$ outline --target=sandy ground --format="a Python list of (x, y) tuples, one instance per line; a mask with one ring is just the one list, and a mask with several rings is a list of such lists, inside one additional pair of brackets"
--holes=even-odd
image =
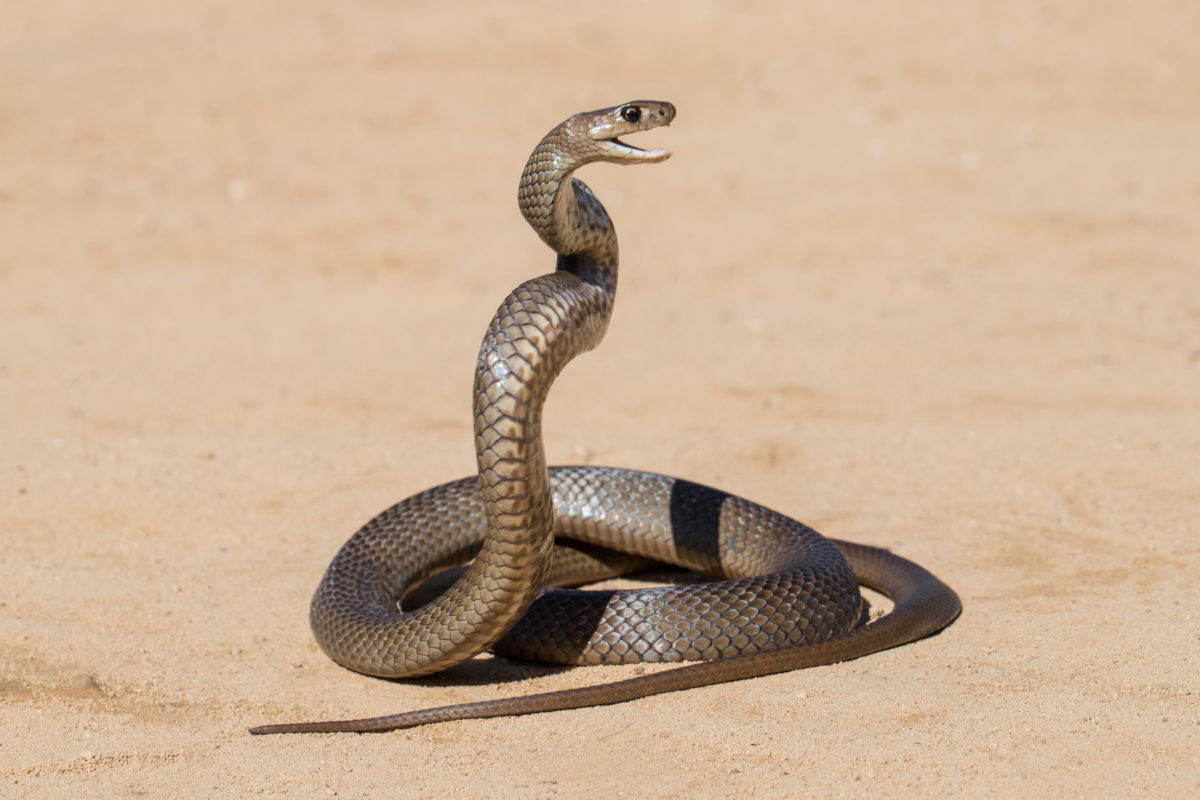
[[(4, 797), (1195, 797), (1200, 783), (1200, 64), (1198, 7), (1182, 3), (972, 2), (597, 4), (585, 14), (551, 3), (475, 4), (441, 12), (401, 3), (7, 1), (0, 20), (0, 789)], [(478, 337), (506, 291), (554, 263), (515, 210), (516, 176), (537, 138), (566, 115), (638, 97), (670, 99), (680, 108), (675, 125), (641, 140), (677, 152), (662, 166), (585, 171), (622, 232), (622, 290), (606, 344), (568, 368), (550, 399), (546, 431), (551, 460), (642, 467), (721, 486), (798, 516), (829, 534), (890, 547), (928, 566), (961, 592), (966, 611), (944, 635), (855, 662), (596, 709), (365, 736), (249, 737), (246, 727), (263, 722), (362, 715), (616, 679), (638, 668), (550, 671), (487, 659), (416, 684), (364, 679), (327, 661), (307, 630), (307, 601), (332, 554), (361, 522), (404, 495), (473, 470), (469, 393)]]

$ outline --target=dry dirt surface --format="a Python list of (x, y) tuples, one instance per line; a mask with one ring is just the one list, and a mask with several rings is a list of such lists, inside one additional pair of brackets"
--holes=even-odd
[[(462, 3), (5, 0), (0, 25), (0, 797), (24, 798), (211, 797), (853, 797), (1192, 798), (1200, 795), (1200, 5), (1178, 2), (1064, 2)], [(607, 205), (622, 236), (622, 286), (607, 341), (568, 368), (551, 395), (545, 428), (550, 459), (650, 469), (725, 488), (799, 517), (828, 534), (891, 548), (927, 566), (960, 591), (966, 610), (943, 635), (845, 664), (645, 699), (627, 705), (367, 735), (249, 737), (255, 723), (365, 715), (619, 679), (639, 668), (552, 670), (483, 658), (436, 678), (399, 683), (366, 678), (330, 663), (309, 634), (306, 605), (330, 557), (360, 523), (407, 494), (474, 470), (469, 392), (478, 341), (496, 305), (512, 287), (555, 263), (515, 210), (516, 177), (539, 136), (569, 114), (643, 97), (674, 101), (676, 123), (638, 141), (676, 151), (664, 165), (581, 172)]]

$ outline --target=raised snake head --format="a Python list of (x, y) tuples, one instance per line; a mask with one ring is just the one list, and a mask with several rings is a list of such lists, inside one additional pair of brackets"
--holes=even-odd
[(579, 120), (581, 125), (587, 125), (587, 133), (599, 150), (594, 159), (623, 164), (663, 161), (673, 153), (664, 147), (645, 150), (620, 141), (619, 136), (630, 134), (668, 125), (673, 121), (676, 111), (672, 103), (662, 101), (636, 100), (615, 107), (576, 115), (571, 121)]
[(571, 170), (590, 162), (605, 161), (620, 164), (650, 163), (664, 160), (671, 155), (671, 151), (663, 148), (644, 150), (621, 141), (618, 137), (667, 125), (674, 119), (676, 111), (674, 105), (664, 101), (636, 100), (618, 106), (576, 114), (559, 125), (544, 138), (538, 149), (551, 151), (559, 160), (556, 166), (560, 169)]

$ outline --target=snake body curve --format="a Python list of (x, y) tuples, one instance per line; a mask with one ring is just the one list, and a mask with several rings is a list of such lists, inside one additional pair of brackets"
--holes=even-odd
[[(313, 598), (309, 616), (316, 640), (334, 661), (358, 672), (385, 677), (412, 677), (440, 671), (491, 647), (499, 653), (555, 663), (584, 664), (693, 660), (699, 663), (598, 686), (451, 706), (370, 719), (260, 726), (253, 733), (389, 730), (451, 719), (489, 717), (612, 703), (652, 694), (847, 660), (930, 635), (952, 622), (962, 608), (954, 591), (921, 567), (881, 549), (826, 539), (799, 522), (728, 493), (675, 478), (630, 470), (588, 466), (547, 468), (539, 429), (543, 404), (552, 382), (569, 360), (597, 345), (607, 329), (617, 281), (618, 248), (615, 230), (603, 206), (573, 172), (593, 160), (629, 164), (665, 161), (671, 151), (638, 149), (617, 137), (670, 124), (676, 113), (670, 102), (637, 101), (573, 116), (547, 133), (529, 157), (517, 195), (524, 218), (558, 255), (557, 271), (522, 283), (503, 301), (484, 335), (475, 372), (474, 405), (478, 475), (423, 491), (381, 513), (355, 533), (334, 558)], [(630, 566), (616, 551), (717, 576), (718, 582), (622, 591), (543, 590), (543, 586), (580, 583), (622, 573)], [(401, 610), (399, 602), (416, 584), (470, 559), (468, 567), (446, 591), (418, 609)], [(867, 624), (860, 582), (893, 599), (893, 612)]]

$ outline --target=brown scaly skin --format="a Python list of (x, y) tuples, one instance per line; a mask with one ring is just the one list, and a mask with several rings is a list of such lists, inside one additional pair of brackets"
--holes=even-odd
[[(495, 644), (499, 653), (574, 664), (713, 659), (689, 666), (594, 687), (458, 705), (365, 720), (268, 725), (252, 733), (380, 731), (444, 720), (508, 715), (619, 702), (646, 695), (845, 660), (930, 635), (951, 622), (960, 611), (959, 599), (945, 584), (915, 564), (876, 548), (827, 540), (806, 526), (741, 498), (667, 476), (601, 467), (546, 467), (540, 432), (541, 409), (552, 382), (568, 361), (599, 343), (609, 322), (617, 276), (618, 250), (614, 228), (601, 203), (572, 172), (592, 160), (624, 164), (663, 161), (670, 151), (630, 148), (616, 137), (669, 124), (676, 112), (668, 102), (637, 101), (572, 117), (549, 132), (534, 150), (522, 175), (518, 196), (524, 218), (559, 256), (556, 272), (525, 282), (509, 295), (494, 316), (481, 347), (474, 384), (478, 477), (437, 486), (388, 509), (358, 531), (336, 556), (314, 597), (310, 615), (316, 640), (337, 663), (368, 674), (393, 677), (422, 675), (452, 666)], [(554, 534), (726, 578), (716, 583), (622, 592), (549, 592), (537, 598), (550, 571)], [(478, 553), (448, 591), (421, 608), (401, 613), (395, 603), (409, 587)], [(859, 581), (892, 597), (896, 608), (883, 618), (864, 626)], [(575, 571), (575, 582), (621, 571), (602, 556), (596, 572)]]

